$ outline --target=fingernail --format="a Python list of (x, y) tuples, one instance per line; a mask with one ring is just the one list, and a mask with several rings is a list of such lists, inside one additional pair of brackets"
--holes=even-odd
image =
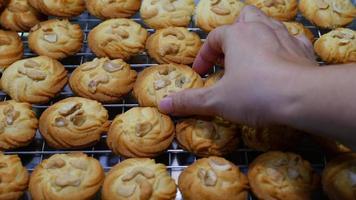
[(160, 102), (159, 106), (159, 110), (165, 113), (172, 113), (173, 111), (173, 99), (170, 97), (167, 97), (163, 98)]

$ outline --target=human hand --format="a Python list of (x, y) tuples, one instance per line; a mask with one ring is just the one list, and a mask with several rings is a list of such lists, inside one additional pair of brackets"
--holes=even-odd
[(214, 86), (206, 88), (185, 90), (171, 95), (160, 102), (159, 108), (162, 112), (177, 115), (198, 115), (219, 116), (230, 121), (255, 125), (270, 123), (278, 123), (281, 113), (288, 112), (290, 102), (295, 100), (295, 96), (291, 94), (295, 86), (295, 81), (300, 73), (312, 66), (317, 66), (315, 59), (312, 45), (305, 36), (292, 37), (282, 23), (268, 17), (262, 12), (253, 6), (246, 6), (242, 11), (239, 18), (234, 24), (220, 27), (211, 32), (201, 49), (193, 65), (194, 70), (203, 76), (213, 66), (218, 59), (224, 57), (225, 75)]

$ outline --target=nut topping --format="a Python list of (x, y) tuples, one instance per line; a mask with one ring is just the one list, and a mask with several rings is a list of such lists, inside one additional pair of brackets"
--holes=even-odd
[(206, 186), (215, 186), (217, 182), (217, 176), (214, 171), (210, 170), (205, 170), (201, 168), (201, 169), (198, 170), (198, 176), (204, 184)]
[(179, 39), (177, 40), (181, 40), (185, 39), (185, 35), (179, 30), (173, 28), (169, 28), (171, 29), (168, 29), (162, 33), (162, 36), (165, 37), (169, 36), (173, 36), (177, 38)]
[(76, 160), (74, 160), (70, 161), (71, 166), (72, 166), (77, 169), (83, 170), (87, 170), (88, 166), (88, 162), (86, 160), (78, 159)]
[(99, 66), (97, 65), (99, 64), (98, 61), (99, 61), (96, 57), (92, 62), (88, 62), (82, 65), (81, 70), (84, 71), (89, 71)]
[(12, 105), (8, 105), (3, 111), (3, 113), (5, 116), (5, 120), (7, 125), (12, 125), (15, 120), (19, 117), (20, 113), (19, 111), (15, 111), (14, 107)]
[(171, 81), (167, 79), (161, 79), (154, 81), (154, 86), (155, 90), (159, 90), (166, 87), (167, 86), (171, 84)]
[(117, 192), (120, 196), (127, 197), (125, 198), (132, 196), (134, 193), (136, 189), (137, 185), (136, 185), (130, 184), (132, 185), (121, 185), (117, 188)]
[(152, 128), (152, 124), (148, 122), (143, 122), (145, 123), (141, 123), (137, 124), (136, 129), (136, 136), (141, 137), (142, 137), (149, 133), (149, 131), (151, 131), (153, 127)]
[(36, 81), (40, 81), (45, 80), (47, 76), (46, 73), (43, 72), (37, 69), (27, 68), (23, 67), (19, 67), (18, 70), (19, 73), (25, 75), (29, 78)]
[(62, 158), (54, 158), (49, 160), (48, 161), (48, 162), (46, 166), (44, 167), (47, 169), (61, 168), (65, 166), (66, 163), (65, 162)]
[(122, 177), (122, 181), (130, 181), (136, 177), (136, 176), (141, 175), (148, 179), (156, 177), (155, 176), (155, 174), (150, 169), (142, 167), (137, 167), (135, 168), (128, 173)]
[(159, 52), (161, 56), (171, 55), (173, 54), (177, 54), (179, 51), (179, 45), (172, 43), (168, 43), (170, 44), (165, 44), (161, 47), (163, 48), (160, 48), (160, 52)]
[(104, 70), (110, 73), (112, 73), (123, 69), (124, 66), (113, 62), (107, 61), (109, 62), (105, 62), (103, 66)]
[(211, 0), (211, 5), (213, 6), (218, 4), (222, 1), (220, 0)]
[(106, 74), (100, 74), (93, 79), (95, 80), (91, 80), (88, 85), (89, 92), (94, 93), (96, 92), (97, 88), (98, 85), (101, 84), (105, 84), (109, 82), (109, 76)]
[(183, 77), (178, 77), (180, 78), (176, 79), (175, 84), (176, 87), (182, 88), (183, 86), (186, 82), (186, 77), (182, 76)]
[(156, 14), (157, 16), (159, 11), (156, 7), (148, 9), (148, 8), (145, 7), (142, 9), (141, 16), (143, 19), (148, 19), (156, 16)]
[(62, 117), (57, 117), (55, 120), (54, 125), (58, 127), (64, 127), (68, 125), (68, 122), (64, 117), (60, 116)]
[(82, 105), (82, 103), (69, 103), (65, 105), (59, 110), (59, 114), (64, 115), (62, 116), (67, 116), (74, 113), (76, 111), (80, 109), (81, 109)]
[(40, 66), (40, 64), (33, 60), (28, 60), (24, 63), (24, 67), (31, 68), (35, 68)]
[(139, 199), (150, 199), (151, 195), (152, 197), (153, 190), (152, 186), (149, 181), (145, 179), (142, 179), (137, 181), (139, 184), (140, 191), (140, 195)]
[(288, 172), (288, 177), (290, 177), (292, 179), (296, 179), (300, 174), (297, 170), (297, 169), (292, 168), (288, 168), (287, 174)]
[(218, 15), (229, 15), (231, 12), (229, 9), (218, 6), (213, 6), (211, 9), (211, 11), (217, 14)]
[(0, 168), (4, 168), (8, 167), (7, 163), (1, 162), (0, 163)]
[(75, 187), (79, 186), (81, 184), (81, 180), (79, 178), (72, 176), (74, 175), (67, 174), (65, 174), (61, 176), (57, 176), (55, 180), (55, 184), (60, 187), (74, 186)]
[(57, 34), (55, 33), (45, 33), (43, 37), (44, 40), (50, 43), (56, 43), (58, 38), (57, 39)]
[(266, 0), (262, 3), (264, 3), (264, 6), (268, 7), (272, 7), (280, 5), (285, 5), (285, 1), (283, 0)]
[(129, 36), (129, 32), (128, 32), (125, 30), (118, 28), (120, 29), (113, 29), (112, 32), (113, 34), (118, 35), (124, 39), (127, 39)]
[(217, 171), (227, 171), (233, 168), (232, 167), (229, 163), (219, 163), (215, 160), (211, 159), (210, 158), (208, 162), (209, 164), (212, 168), (213, 169)]
[(70, 118), (70, 119), (75, 126), (81, 126), (85, 123), (86, 119), (86, 116), (81, 113), (78, 113), (76, 114)]
[(329, 4), (323, 0), (315, 0), (317, 7), (321, 9), (327, 9), (329, 6)]

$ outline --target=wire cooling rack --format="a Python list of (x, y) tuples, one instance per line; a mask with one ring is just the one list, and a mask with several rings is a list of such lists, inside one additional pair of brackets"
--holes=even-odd
[[(42, 160), (56, 153), (68, 153), (74, 151), (68, 150), (57, 150), (49, 147), (43, 139), (38, 130), (35, 139), (31, 144), (24, 148), (14, 150), (5, 152), (5, 154), (18, 154), (26, 167), (31, 173)], [(80, 25), (85, 35), (84, 44), (80, 52), (75, 55), (61, 61), (65, 66), (69, 73), (70, 73), (79, 65), (85, 62), (90, 61), (96, 57), (87, 46), (87, 36), (90, 30), (102, 21), (91, 16), (87, 13), (84, 13), (78, 17), (71, 19), (72, 22)], [(181, 149), (176, 142), (174, 142), (163, 154), (156, 158), (156, 162), (162, 163), (166, 165), (169, 172), (176, 181), (180, 173), (197, 159), (195, 156)], [(79, 150), (99, 160), (105, 171), (109, 171), (111, 167), (120, 162), (123, 158), (113, 154), (106, 144), (106, 135), (103, 135), (100, 141), (93, 147)], [(294, 151), (303, 156), (303, 158), (311, 162), (314, 169), (319, 172), (325, 167), (326, 159), (324, 153), (309, 140), (305, 139), (299, 147)], [(248, 166), (260, 152), (247, 148), (242, 143), (236, 151), (225, 157), (240, 167), (242, 171), (246, 173)], [(120, 102), (113, 104), (104, 104), (104, 107), (109, 111), (110, 121), (117, 115), (139, 105), (137, 101), (129, 94)], [(148, 57), (146, 53), (141, 53), (130, 60), (131, 67), (139, 72), (145, 68), (156, 64), (152, 59)], [(72, 92), (67, 85), (59, 95), (47, 104), (37, 105), (33, 105), (33, 109), (39, 117), (44, 110), (54, 103), (67, 97), (73, 96)], [(315, 37), (319, 37), (327, 31), (319, 29), (307, 21), (302, 16), (298, 15), (296, 20), (302, 23), (314, 33)], [(25, 58), (37, 56), (29, 50), (27, 40), (28, 32), (19, 33), (24, 43), (25, 49)], [(188, 30), (195, 32), (204, 40), (207, 36), (203, 31), (195, 27), (193, 23), (189, 26)], [(151, 33), (155, 31), (146, 27), (138, 15), (131, 18), (141, 24)], [(4, 93), (0, 91), (0, 100), (5, 101), (11, 98)], [(313, 199), (325, 199), (321, 191), (318, 191)], [(31, 198), (27, 191), (22, 200), (31, 200)], [(178, 191), (176, 200), (183, 199)], [(350, 27), (356, 28), (356, 24), (354, 19), (354, 23)], [(249, 200), (255, 199), (250, 193)], [(212, 71), (219, 70), (216, 66)], [(318, 63), (324, 64), (322, 61)]]

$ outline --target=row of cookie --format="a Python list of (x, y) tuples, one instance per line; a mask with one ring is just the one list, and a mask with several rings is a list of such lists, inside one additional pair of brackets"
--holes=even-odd
[[(143, 0), (141, 5), (141, 0), (128, 0), (123, 2), (118, 0), (105, 1), (95, 0), (77, 0), (69, 2), (44, 2), (44, 0), (11, 0), (1, 17), (2, 26), (17, 31), (27, 31), (45, 17), (40, 13), (60, 17), (71, 17), (79, 15), (87, 8), (90, 14), (99, 18), (104, 19), (130, 17), (140, 9), (140, 15), (148, 26), (157, 29), (165, 28), (171, 26), (176, 26), (185, 27), (189, 25), (194, 11), (195, 11), (194, 18), (197, 26), (208, 32), (219, 26), (226, 24), (230, 24), (235, 21), (243, 7), (247, 4), (256, 6), (268, 15), (278, 20), (285, 21), (291, 21), (295, 19), (298, 11), (298, 0), (246, 0), (245, 3), (239, 0), (200, 0), (196, 8), (193, 0), (179, 0), (169, 1)], [(334, 28), (344, 26), (351, 22), (356, 17), (356, 9), (350, 0), (301, 0), (299, 3), (299, 9), (303, 15), (310, 21), (320, 27), (325, 28)]]
[[(144, 199), (174, 200), (176, 196), (177, 187), (174, 180), (170, 177), (168, 172), (163, 164), (158, 164), (153, 160), (145, 158), (135, 158), (127, 159), (116, 165), (105, 175), (101, 165), (97, 160), (82, 153), (71, 153), (69, 154), (56, 154), (42, 161), (35, 169), (30, 178), (27, 171), (22, 165), (18, 155), (6, 155), (0, 154), (0, 161), (1, 167), (0, 176), (2, 181), (0, 194), (0, 198), (15, 200), (20, 198), (26, 189), (29, 181), (29, 191), (33, 200), (48, 199), (62, 200), (72, 198), (78, 200), (86, 200), (93, 199), (102, 186), (101, 196), (103, 200)], [(260, 155), (250, 164), (247, 177), (242, 173), (238, 167), (231, 162), (219, 157), (211, 157), (200, 159), (185, 169), (180, 175), (178, 181), (178, 187), (184, 200), (197, 200), (201, 199), (208, 200), (226, 200), (230, 199), (247, 200), (249, 187), (258, 199), (312, 199), (312, 193), (319, 188), (320, 178), (311, 167), (310, 163), (297, 154), (272, 151)], [(336, 158), (327, 165), (323, 173), (322, 180), (323, 188), (330, 200), (353, 199), (353, 187), (355, 183), (356, 172), (353, 167), (356, 160), (356, 153), (349, 153)]]

